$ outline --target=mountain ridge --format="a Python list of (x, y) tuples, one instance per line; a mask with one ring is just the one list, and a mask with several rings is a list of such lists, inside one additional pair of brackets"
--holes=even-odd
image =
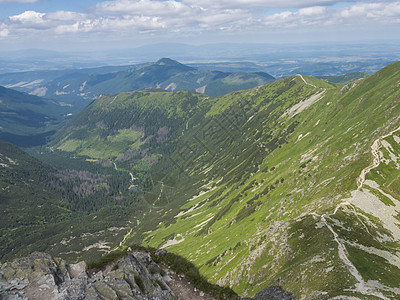
[[(71, 105), (71, 109), (74, 114), (102, 94), (115, 94), (121, 92), (126, 92), (149, 88), (161, 88), (172, 91), (185, 90), (197, 91), (215, 96), (241, 89), (254, 87), (274, 80), (272, 76), (263, 74), (247, 73), (220, 72), (207, 70), (201, 71), (168, 58), (162, 58), (155, 62), (139, 64), (130, 66), (92, 68), (79, 70), (26, 72), (22, 73), (0, 74), (0, 83), (36, 95), (56, 99)], [(226, 80), (215, 82), (220, 78), (224, 78)], [(206, 87), (211, 84), (210, 88)]]
[[(220, 77), (227, 77), (237, 73), (229, 73), (210, 71), (199, 71), (194, 68), (187, 66), (169, 58), (162, 58), (155, 62), (134, 67), (127, 71), (123, 71), (101, 76), (94, 75), (88, 78), (79, 79), (76, 83), (67, 82), (54, 85), (48, 87), (50, 93), (65, 93), (65, 95), (77, 93), (78, 89), (82, 94), (92, 94), (92, 98), (102, 94), (114, 94), (120, 92), (126, 92), (148, 88), (161, 88), (174, 91), (183, 90), (199, 91), (200, 87), (204, 89), (203, 93), (207, 93), (207, 84)], [(229, 81), (224, 87), (221, 81), (219, 84), (221, 91), (211, 91), (211, 97), (236, 90), (241, 89), (241, 86), (236, 87), (234, 82)], [(273, 78), (250, 73), (246, 75), (254, 81), (258, 80), (257, 84), (262, 84), (273, 80)], [(59, 90), (58, 85), (64, 86), (63, 91)], [(250, 88), (256, 85), (250, 81)], [(66, 85), (71, 84), (71, 86)]]
[[(399, 103), (400, 61), (368, 77), (344, 86), (330, 83), (308, 76), (296, 75), (258, 87), (213, 98), (194, 93), (148, 90), (101, 97), (60, 131), (50, 145), (50, 154), (66, 152), (85, 161), (109, 160), (109, 166), (126, 173), (130, 172), (137, 189), (129, 194), (137, 208), (127, 207), (117, 220), (122, 225), (120, 244), (108, 237), (98, 249), (107, 244), (109, 250), (127, 247), (133, 243), (160, 248), (182, 255), (199, 267), (202, 274), (213, 282), (233, 288), (239, 294), (251, 296), (269, 286), (278, 284), (302, 298), (348, 298), (367, 299), (375, 297), (383, 299), (399, 297), (398, 280), (400, 273), (398, 251), (400, 244), (397, 225), (400, 194), (398, 187), (400, 156), (400, 108)], [(73, 258), (72, 250), (82, 254), (77, 246), (66, 242), (63, 251), (57, 243), (47, 249)], [(108, 142), (125, 144), (103, 153), (95, 149), (107, 149)], [(96, 212), (89, 216), (94, 220), (101, 216)]]
[[(362, 124), (365, 126), (365, 131), (372, 132), (382, 126), (377, 124), (388, 124), (392, 129), (396, 129), (395, 123), (398, 123), (398, 118), (393, 109), (398, 108), (396, 100), (396, 90), (393, 87), (399, 79), (399, 63), (391, 65), (363, 81), (354, 84), (350, 84), (348, 87), (328, 90), (328, 87), (323, 87), (327, 89), (322, 102), (319, 100), (303, 111), (288, 119), (297, 118), (302, 114), (307, 114), (308, 116), (312, 116), (311, 112), (314, 112), (315, 115), (308, 120), (306, 117), (302, 118), (304, 123), (300, 122), (295, 128), (291, 140), (289, 143), (291, 145), (304, 143), (304, 141), (314, 141), (314, 145), (318, 146), (316, 149), (322, 149), (327, 157), (335, 153), (340, 155), (339, 157), (351, 157), (354, 156), (352, 159), (347, 158), (352, 163), (346, 168), (341, 167), (338, 171), (335, 171), (334, 163), (330, 168), (328, 164), (322, 174), (325, 173), (320, 180), (313, 183), (318, 175), (310, 173), (313, 166), (316, 167), (316, 164), (321, 165), (321, 162), (318, 162), (324, 155), (316, 160), (315, 154), (310, 156), (311, 153), (316, 153), (312, 148), (301, 155), (297, 163), (300, 166), (297, 171), (300, 174), (304, 173), (307, 175), (303, 180), (305, 183), (311, 180), (312, 186), (318, 187), (318, 189), (312, 193), (316, 193), (309, 201), (302, 200), (298, 197), (306, 191), (306, 186), (294, 188), (285, 188), (287, 196), (279, 201), (278, 208), (284, 205), (285, 208), (283, 211), (288, 214), (290, 210), (288, 204), (285, 205), (283, 203), (293, 203), (293, 205), (300, 200), (302, 201), (301, 211), (305, 212), (311, 208), (310, 214), (311, 219), (303, 217), (301, 219), (299, 214), (298, 216), (300, 219), (293, 224), (285, 222), (281, 223), (272, 223), (270, 228), (274, 228), (276, 237), (266, 230), (261, 230), (258, 234), (251, 229), (251, 221), (247, 227), (248, 236), (253, 236), (247, 240), (249, 247), (255, 247), (254, 251), (258, 250), (265, 254), (259, 257), (260, 253), (254, 257), (260, 259), (264, 256), (264, 266), (268, 261), (265, 251), (260, 249), (267, 249), (268, 243), (262, 241), (267, 240), (269, 235), (269, 239), (283, 238), (283, 245), (287, 245), (288, 248), (279, 249), (280, 247), (276, 248), (275, 251), (284, 251), (279, 255), (284, 262), (286, 260), (285, 257), (291, 257), (293, 254), (290, 253), (298, 253), (298, 255), (304, 256), (308, 251), (302, 253), (295, 250), (297, 246), (293, 246), (300, 242), (300, 238), (293, 238), (296, 235), (299, 237), (306, 234), (304, 230), (299, 230), (301, 228), (306, 228), (311, 225), (305, 225), (315, 222), (316, 225), (318, 222), (313, 220), (313, 214), (311, 212), (317, 208), (317, 205), (321, 206), (317, 209), (323, 211), (329, 208), (330, 202), (325, 202), (320, 200), (317, 203), (309, 202), (313, 198), (318, 199), (318, 194), (325, 195), (322, 199), (328, 196), (330, 192), (332, 199), (337, 199), (337, 197), (341, 197), (335, 191), (334, 185), (332, 185), (334, 181), (340, 183), (340, 190), (343, 191), (357, 189), (356, 180), (363, 168), (357, 166), (364, 158), (364, 155), (360, 153), (358, 160), (353, 160), (358, 155), (354, 155), (354, 152), (350, 150), (351, 148), (344, 149), (346, 154), (340, 154), (343, 150), (344, 137), (338, 135), (338, 131), (346, 135), (349, 135), (349, 132), (355, 136), (357, 140), (357, 131), (349, 124), (357, 124), (354, 122), (355, 119), (360, 120), (358, 124)], [(235, 264), (234, 259), (238, 254), (234, 255), (241, 251), (244, 252), (243, 240), (239, 243), (232, 242), (224, 247), (218, 246), (215, 242), (210, 242), (215, 240), (220, 241), (224, 239), (223, 236), (237, 236), (240, 233), (242, 237), (246, 235), (243, 231), (245, 229), (239, 229), (240, 227), (234, 225), (235, 222), (242, 222), (247, 218), (253, 219), (263, 211), (267, 210), (267, 200), (261, 201), (256, 199), (269, 199), (264, 197), (260, 187), (265, 186), (266, 184), (262, 184), (262, 178), (265, 180), (270, 177), (267, 192), (268, 197), (279, 198), (279, 192), (285, 185), (290, 185), (290, 180), (287, 177), (290, 176), (287, 172), (293, 172), (293, 167), (288, 167), (286, 171), (282, 174), (275, 174), (277, 168), (277, 163), (267, 163), (267, 162), (261, 164), (261, 170), (266, 167), (266, 163), (270, 169), (275, 169), (271, 172), (271, 175), (253, 175), (252, 177), (249, 169), (249, 173), (251, 177), (257, 178), (255, 182), (249, 186), (251, 191), (255, 190), (246, 198), (244, 192), (242, 195), (233, 192), (235, 184), (229, 189), (227, 184), (227, 188), (224, 190), (220, 188), (215, 189), (213, 186), (215, 182), (220, 182), (221, 178), (217, 177), (211, 181), (203, 181), (202, 192), (191, 198), (188, 196), (182, 198), (193, 199), (181, 207), (181, 212), (178, 211), (174, 213), (176, 221), (171, 223), (166, 216), (157, 230), (144, 236), (144, 241), (147, 244), (160, 246), (171, 240), (171, 243), (167, 243), (169, 249), (184, 254), (197, 263), (205, 274), (221, 284), (230, 284), (230, 286), (236, 286), (235, 290), (241, 291), (240, 278), (249, 272), (239, 268), (233, 268), (229, 272), (223, 270), (227, 268), (226, 263), (230, 261), (233, 267)], [(336, 214), (333, 215), (322, 215), (321, 220), (325, 220), (326, 222), (322, 222), (325, 226), (321, 229), (325, 233), (318, 233), (318, 230), (307, 237), (319, 246), (325, 241), (327, 245), (330, 245), (335, 248), (339, 247), (339, 249), (351, 249), (350, 254), (346, 258), (353, 262), (351, 264), (347, 264), (340, 259), (335, 263), (339, 266), (343, 264), (345, 267), (352, 269), (353, 266), (357, 269), (361, 267), (366, 268), (365, 263), (356, 258), (359, 256), (355, 254), (360, 252), (357, 251), (365, 251), (365, 245), (363, 247), (361, 242), (361, 247), (359, 243), (352, 241), (353, 238), (351, 238), (341, 230), (340, 233), (346, 235), (347, 243), (334, 244), (327, 237), (337, 234), (337, 226), (334, 226), (336, 223), (332, 223), (337, 216), (340, 215), (340, 220), (345, 220), (359, 231), (362, 236), (363, 230), (351, 222), (351, 212), (350, 215), (346, 215), (346, 206), (332, 206), (332, 211), (334, 212), (336, 208)], [(359, 280), (358, 284), (362, 287), (355, 289), (353, 293), (379, 295), (380, 297), (384, 297), (382, 291), (387, 291), (388, 295), (396, 291), (390, 287), (394, 287), (394, 282), (386, 279), (385, 282), (390, 285), (386, 288), (380, 289), (368, 283), (365, 278), (373, 278), (378, 280), (382, 280), (371, 272), (374, 267), (379, 269), (379, 264), (384, 263), (380, 261), (379, 256), (374, 256), (380, 253), (386, 257), (388, 254), (383, 253), (393, 253), (392, 250), (397, 248), (391, 248), (390, 243), (383, 243), (379, 245), (378, 250), (369, 250), (376, 254), (372, 255), (368, 254), (371, 261), (376, 261), (367, 268), (367, 275), (356, 275), (355, 277)], [(288, 284), (284, 286), (300, 294), (304, 293), (299, 290), (299, 287), (296, 288), (295, 285), (296, 272), (290, 271), (286, 269), (285, 275), (286, 279), (280, 278), (281, 284), (283, 279)], [(320, 137), (313, 137), (312, 131), (316, 131), (311, 129), (322, 125), (323, 115), (326, 120), (331, 120), (332, 124), (337, 124), (325, 127), (326, 133), (321, 132), (319, 129), (317, 135), (323, 134), (326, 137), (326, 141), (321, 143)], [(195, 253), (199, 253), (195, 249), (200, 249), (205, 244), (212, 248), (213, 244), (218, 247), (216, 249), (221, 249), (213, 253), (217, 254), (214, 259), (209, 260), (211, 253), (202, 255), (205, 257), (201, 258), (201, 255)], [(385, 113), (376, 115), (374, 120), (369, 120), (367, 117), (362, 117), (368, 115), (372, 108), (375, 108), (374, 99), (383, 99), (378, 106), (381, 112)], [(305, 81), (305, 84), (311, 88), (318, 86), (315, 80), (305, 76), (294, 77), (299, 80)], [(277, 148), (279, 152), (275, 152), (275, 160), (280, 157), (285, 157), (284, 151), (286, 143), (283, 143)], [(363, 240), (365, 244), (370, 246), (372, 243), (377, 247), (378, 245), (371, 242), (377, 238), (379, 240), (379, 236), (383, 231), (381, 226), (378, 232), (381, 232), (368, 242), (365, 238)], [(203, 229), (197, 232), (202, 234), (193, 235), (193, 224), (202, 224)], [(318, 113), (316, 113), (318, 108), (321, 109), (323, 106), (330, 107), (328, 110), (330, 113), (327, 112), (319, 115), (322, 116), (317, 119)], [(214, 203), (217, 203), (215, 199), (220, 198), (224, 205), (217, 204), (217, 212), (221, 213), (212, 213), (215, 209), (211, 202), (211, 198)], [(257, 260), (249, 259), (247, 263), (255, 266), (253, 273), (257, 272), (257, 265), (263, 262), (257, 262)], [(203, 174), (211, 175), (216, 166), (210, 169), (210, 165), (204, 167)], [(356, 147), (364, 147), (368, 158), (369, 148), (364, 141), (364, 146), (362, 144), (355, 144)], [(350, 205), (352, 208), (354, 204), (361, 211), (366, 208), (356, 201)], [(286, 150), (286, 157), (289, 158), (289, 162), (294, 150), (292, 147), (289, 152), (289, 148)], [(389, 267), (390, 264), (385, 267), (390, 269), (393, 274), (397, 274), (398, 266)], [(185, 169), (186, 165), (180, 169), (185, 170), (187, 174), (196, 174), (196, 171), (190, 169)], [(335, 273), (323, 275), (323, 278), (330, 282), (329, 276), (343, 276), (343, 275), (334, 275)], [(238, 205), (239, 199), (242, 198), (248, 199), (246, 205)], [(390, 108), (392, 119), (388, 118), (387, 110), (382, 108), (386, 106)], [(309, 252), (312, 257), (314, 255), (324, 249), (323, 247), (320, 250), (313, 248), (314, 252)], [(311, 235), (324, 236), (320, 241), (313, 239)], [(332, 103), (334, 98), (341, 99), (337, 106)], [(254, 115), (250, 113), (247, 120), (254, 121), (256, 116), (251, 118)], [(318, 263), (314, 265), (307, 264), (308, 267), (313, 269), (317, 268)], [(380, 92), (379, 89), (390, 91), (391, 92), (383, 96), (383, 92)], [(333, 181), (332, 175), (336, 173), (341, 175), (337, 178), (338, 175), (335, 176), (335, 180)], [(301, 127), (305, 127), (302, 131), (299, 132), (300, 124), (305, 124)], [(353, 113), (353, 116), (343, 112), (347, 110)], [(391, 141), (391, 146), (396, 149), (394, 140)], [(218, 272), (222, 272), (227, 275), (219, 277)], [(243, 182), (246, 184), (253, 182), (249, 179)], [(348, 278), (349, 281), (355, 280), (347, 275), (344, 278)], [(359, 99), (360, 104), (357, 105), (354, 99)], [(285, 231), (287, 236), (292, 236), (291, 240), (285, 237)], [(372, 212), (369, 210), (363, 213), (367, 215)], [(362, 96), (368, 90), (368, 97)], [(338, 141), (332, 144), (332, 137)], [(190, 160), (196, 161), (196, 154)], [(289, 268), (293, 268), (293, 263), (288, 264)], [(312, 286), (313, 284), (309, 281), (306, 286)], [(394, 241), (397, 239), (394, 236), (389, 238)], [(293, 192), (299, 190), (299, 196), (296, 196), (296, 193)], [(261, 281), (266, 278), (260, 274)], [(209, 145), (211, 143), (203, 141), (205, 145)], [(374, 218), (368, 219), (374, 224)], [(353, 178), (352, 180), (344, 180), (344, 178)], [(225, 167), (228, 170), (234, 170), (230, 167)], [(280, 166), (281, 170), (285, 170), (284, 166)], [(218, 167), (218, 169), (223, 169), (223, 165)], [(391, 198), (392, 203), (398, 203)], [(343, 294), (332, 294), (328, 292), (331, 295), (343, 295)], [(370, 137), (364, 133), (362, 133), (365, 137)], [(255, 174), (257, 174), (257, 168), (254, 169)], [(239, 199), (235, 198), (235, 195), (239, 195)], [(317, 257), (324, 257), (324, 255), (317, 255)], [(229, 196), (229, 191), (234, 194)], [(207, 211), (206, 207), (208, 203), (209, 208)], [(249, 151), (249, 153), (255, 153), (255, 151)], [(169, 186), (177, 186), (170, 183)], [(361, 104), (363, 109), (358, 108)], [(298, 181), (292, 180), (293, 184)], [(221, 187), (221, 183), (216, 186)], [(174, 195), (179, 198), (179, 194)], [(215, 217), (210, 219), (210, 215)], [(367, 125), (366, 120), (370, 121)], [(189, 166), (192, 165), (188, 160)], [(388, 80), (381, 81), (384, 78)], [(345, 93), (347, 88), (349, 91)], [(296, 187), (298, 183), (292, 187)], [(369, 228), (369, 232), (373, 231)], [(189, 249), (193, 249), (193, 253)], [(344, 119), (344, 116), (349, 116)], [(292, 195), (289, 195), (291, 190)], [(335, 234), (330, 229), (334, 230)], [(392, 236), (395, 232), (389, 235)], [(393, 260), (388, 260), (387, 263)], [(326, 270), (329, 270), (329, 265)], [(382, 250), (385, 252), (378, 252)], [(332, 253), (327, 256), (330, 257)], [(389, 138), (387, 135), (386, 140)], [(172, 238), (170, 237), (173, 232)], [(288, 80), (294, 80), (289, 78)], [(391, 83), (392, 87), (389, 87)], [(243, 98), (240, 98), (242, 102)], [(191, 149), (194, 149), (192, 145)], [(273, 162), (274, 158), (271, 158)], [(307, 187), (308, 191), (310, 187)], [(259, 189), (260, 192), (256, 192)], [(261, 195), (262, 198), (258, 198)], [(272, 200), (268, 200), (270, 203)], [(205, 227), (207, 230), (203, 230)], [(296, 230), (294, 228), (300, 228)], [(263, 233), (265, 236), (263, 239)], [(317, 270), (314, 271), (320, 273)], [(333, 284), (330, 288), (333, 288)], [(168, 183), (164, 182), (165, 185)], [(277, 218), (278, 220), (282, 217)], [(356, 247), (354, 245), (359, 245)], [(288, 249), (288, 252), (285, 249)]]

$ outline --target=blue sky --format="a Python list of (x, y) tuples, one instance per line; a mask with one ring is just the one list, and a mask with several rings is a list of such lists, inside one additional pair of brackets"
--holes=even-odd
[(0, 0), (0, 46), (2, 50), (11, 50), (27, 48), (41, 48), (58, 50), (103, 49), (119, 47), (134, 47), (142, 45), (163, 42), (177, 42), (195, 44), (222, 42), (265, 43), (281, 43), (343, 41), (363, 41), (398, 40), (400, 29), (400, 1), (381, 0), (353, 1), (325, 0), (160, 0), (111, 0), (105, 1), (83, 0)]

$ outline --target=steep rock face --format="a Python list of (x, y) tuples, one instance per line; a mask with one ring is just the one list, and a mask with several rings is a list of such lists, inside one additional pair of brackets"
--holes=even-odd
[(114, 266), (90, 275), (86, 271), (86, 266), (84, 262), (68, 265), (61, 259), (54, 258), (47, 254), (36, 252), (27, 257), (3, 264), (0, 270), (0, 299), (29, 299), (33, 300), (60, 299), (152, 299), (171, 299), (174, 295), (166, 283), (167, 277), (161, 275), (161, 268), (153, 262), (148, 254), (139, 252), (129, 254), (121, 259)]

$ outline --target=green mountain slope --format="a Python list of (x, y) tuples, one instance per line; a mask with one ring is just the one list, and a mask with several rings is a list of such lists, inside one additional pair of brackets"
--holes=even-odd
[(70, 210), (65, 208), (65, 203), (61, 195), (50, 188), (50, 174), (55, 171), (48, 166), (33, 158), (15, 146), (4, 141), (0, 141), (0, 247), (0, 259), (16, 250), (16, 252), (29, 253), (26, 248), (27, 241), (34, 243), (35, 236), (35, 232), (41, 229), (45, 224), (55, 223), (70, 217)]
[(94, 160), (107, 159), (123, 172), (130, 172), (139, 179), (135, 200), (148, 205), (139, 212), (130, 212), (117, 220), (127, 219), (126, 233), (120, 247), (135, 242), (156, 247), (164, 247), (194, 262), (206, 277), (222, 285), (230, 285), (238, 294), (251, 295), (273, 284), (278, 284), (302, 298), (325, 299), (336, 297), (357, 297), (361, 299), (397, 298), (400, 294), (398, 287), (400, 273), (398, 212), (400, 208), (398, 187), (400, 139), (399, 101), (400, 63), (395, 63), (367, 78), (347, 86), (334, 85), (311, 77), (297, 75), (259, 87), (214, 98), (185, 92), (145, 91), (100, 97), (58, 134), (51, 149)]
[(360, 79), (365, 78), (371, 75), (370, 73), (362, 72), (351, 72), (353, 73), (349, 73), (337, 76), (316, 76), (316, 78), (327, 81), (332, 83), (343, 84), (348, 84), (356, 80)]
[(55, 136), (52, 145), (52, 150), (66, 151), (93, 160), (109, 160), (119, 166), (124, 166), (130, 170), (146, 170), (153, 164), (158, 161), (161, 156), (170, 152), (175, 148), (176, 141), (189, 119), (203, 113), (203, 102), (207, 102), (208, 98), (203, 95), (184, 91), (171, 93), (160, 89), (154, 89), (108, 96), (102, 96), (86, 108), (70, 122)]
[(27, 94), (3, 87), (0, 87), (0, 139), (4, 139), (22, 146), (28, 146), (40, 144), (44, 144), (45, 137), (61, 123), (65, 118), (65, 108), (56, 102), (51, 100)]
[[(320, 299), (342, 295), (362, 297), (395, 297), (398, 293), (399, 266), (398, 261), (399, 240), (397, 223), (399, 199), (396, 190), (399, 131), (399, 101), (400, 63), (391, 65), (353, 87), (336, 88), (309, 77), (295, 76), (264, 87), (223, 97), (206, 114), (211, 125), (204, 125), (188, 134), (181, 150), (171, 156), (176, 172), (169, 170), (170, 180), (164, 184), (175, 188), (175, 203), (158, 214), (159, 224), (149, 224), (143, 236), (145, 244), (163, 246), (186, 257), (199, 265), (206, 276), (223, 285), (229, 285), (241, 294), (253, 294), (265, 286), (279, 283), (299, 296), (314, 295)], [(189, 192), (179, 187), (190, 183), (195, 184)], [(364, 170), (367, 179), (377, 177), (374, 181), (359, 179)], [(178, 174), (187, 179), (187, 183), (177, 180)], [(302, 111), (312, 98), (316, 102)], [(147, 216), (148, 223), (157, 217)], [(174, 209), (180, 200), (180, 211)], [(147, 231), (156, 225), (157, 231)]]
[(180, 73), (166, 80), (159, 85), (160, 88), (173, 91), (178, 90), (189, 90), (194, 91), (215, 97), (216, 96), (220, 96), (234, 91), (246, 89), (265, 84), (265, 83), (274, 81), (273, 77), (265, 73), (255, 74), (257, 73), (227, 73), (215, 71), (202, 71), (194, 70), (188, 72)]

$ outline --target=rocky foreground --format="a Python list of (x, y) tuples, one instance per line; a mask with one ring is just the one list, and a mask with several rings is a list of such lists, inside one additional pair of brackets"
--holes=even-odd
[[(27, 257), (17, 259), (3, 264), (0, 269), (0, 299), (9, 300), (29, 299), (34, 300), (73, 299), (151, 299), (155, 300), (180, 299), (194, 300), (198, 299), (211, 300), (215, 298), (193, 287), (183, 275), (177, 274), (171, 270), (165, 270), (155, 263), (147, 252), (131, 252), (108, 266), (103, 270), (91, 273), (87, 271), (85, 262), (74, 264), (67, 264), (64, 260), (52, 257), (48, 254), (36, 252)], [(253, 298), (242, 298), (248, 300), (285, 299), (289, 300), (296, 299), (296, 297), (278, 287), (271, 287), (259, 293)]]

